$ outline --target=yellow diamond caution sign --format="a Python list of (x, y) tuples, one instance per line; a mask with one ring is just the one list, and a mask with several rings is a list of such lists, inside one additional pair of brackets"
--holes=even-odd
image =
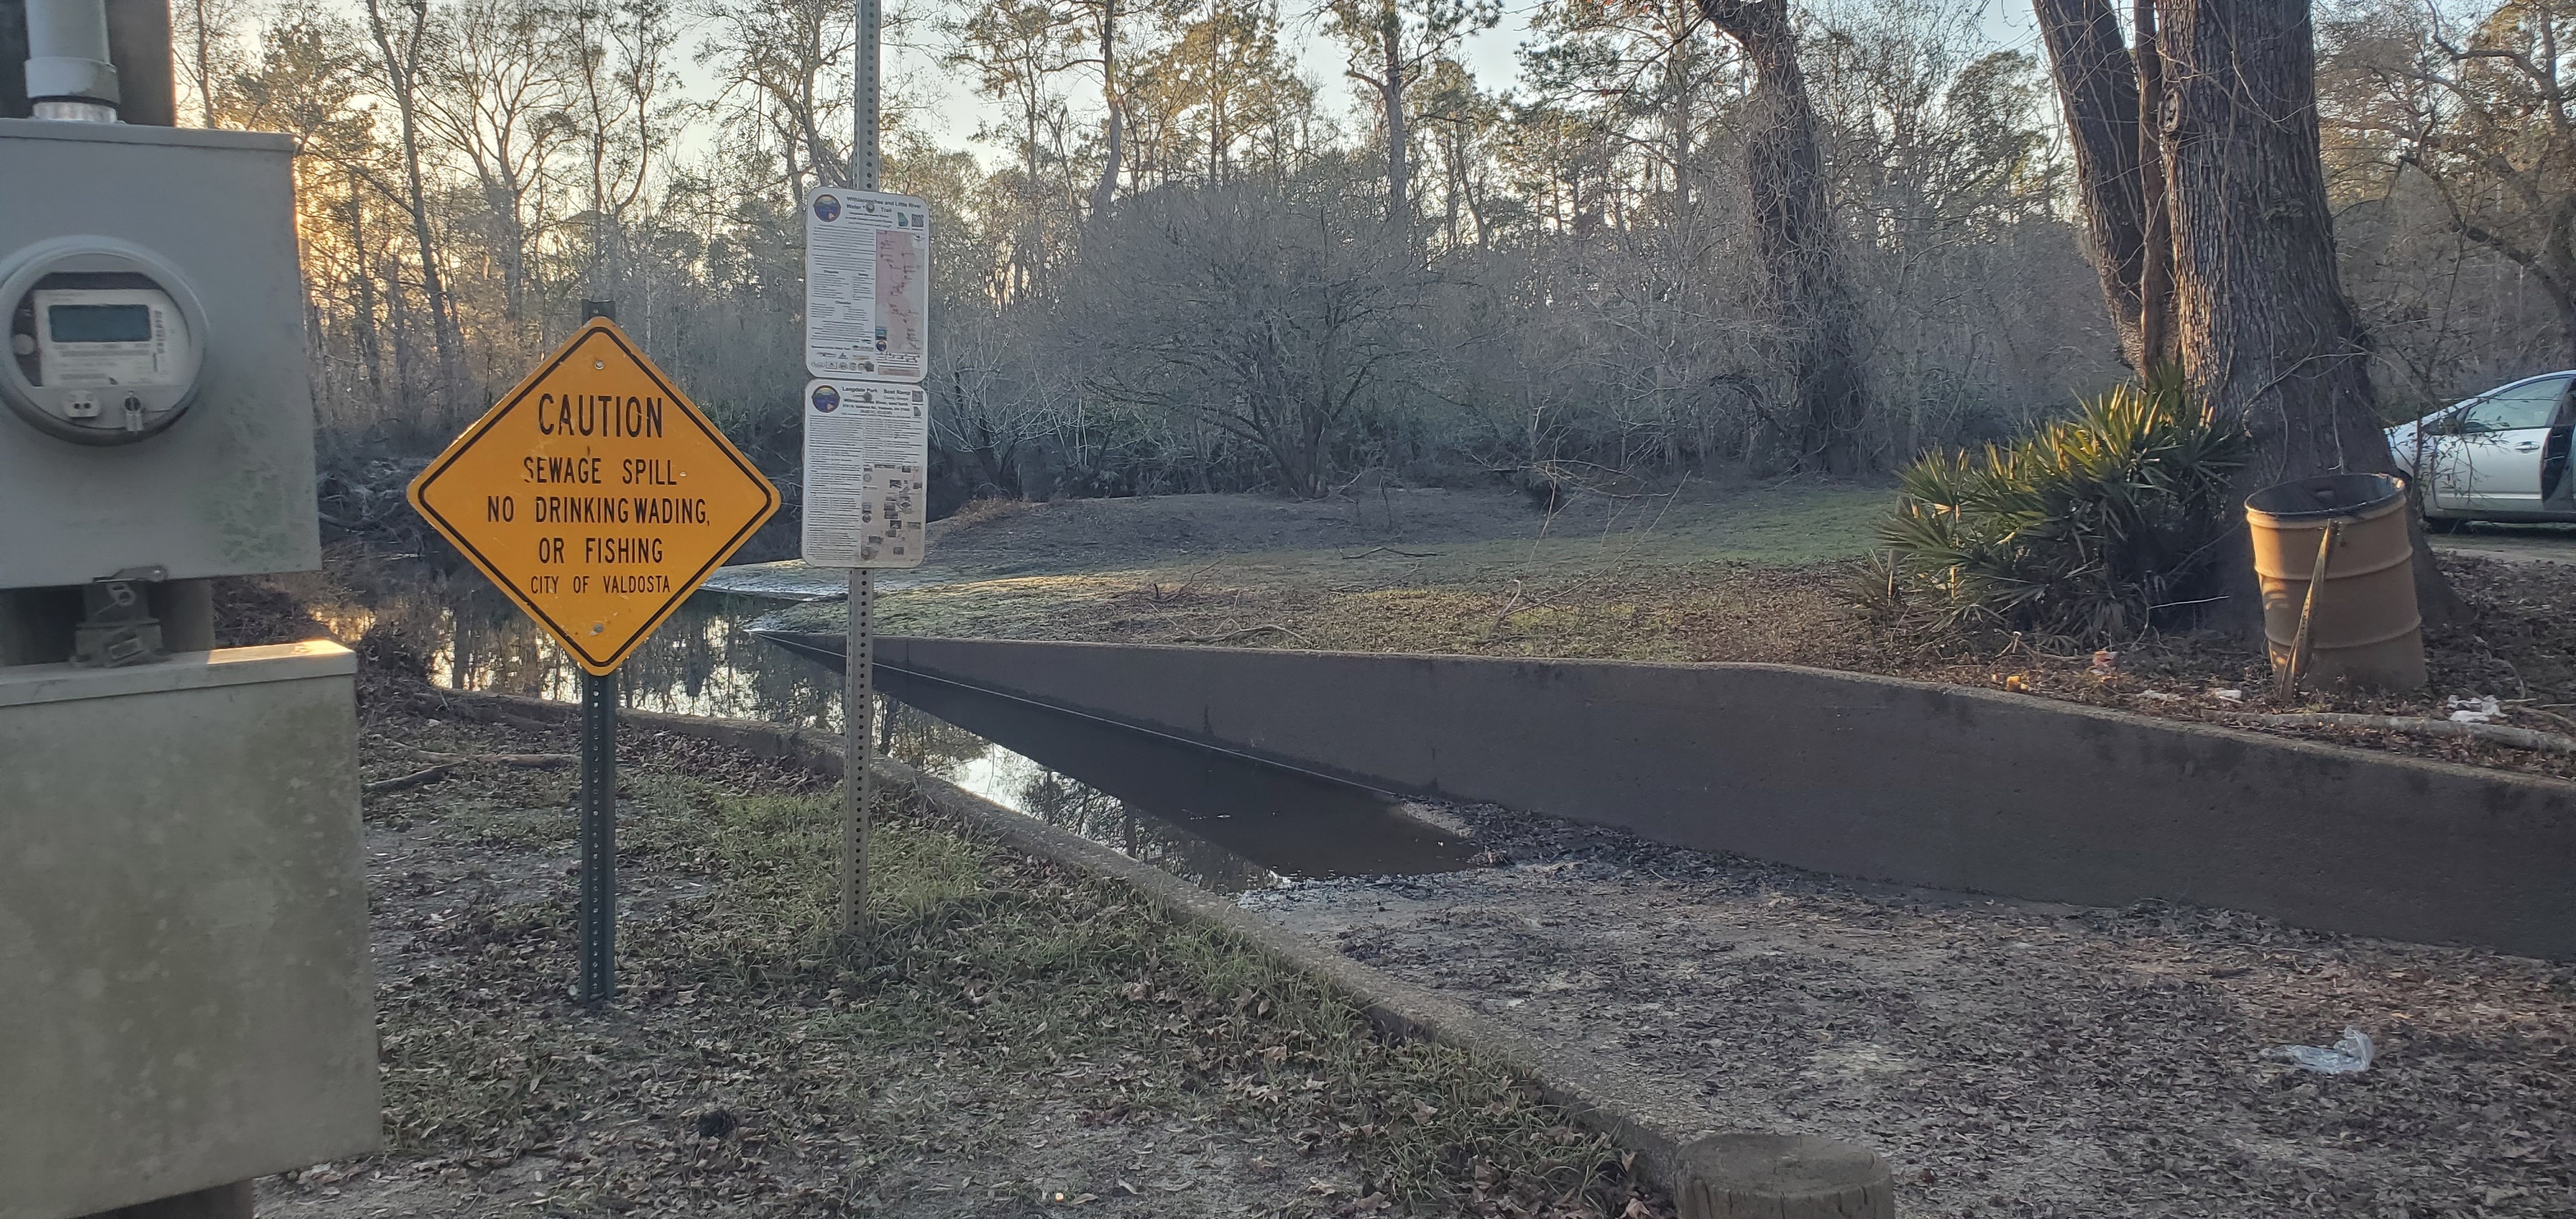
[(777, 509), (779, 495), (751, 464), (611, 321), (594, 318), (458, 438), (409, 485), (412, 506), (593, 674), (608, 675)]

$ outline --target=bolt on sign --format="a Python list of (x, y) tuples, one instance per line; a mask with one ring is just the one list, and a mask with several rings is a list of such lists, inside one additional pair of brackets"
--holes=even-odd
[(593, 674), (606, 676), (777, 510), (778, 492), (611, 320), (594, 318), (454, 441), (410, 484), (408, 498), (417, 511)]

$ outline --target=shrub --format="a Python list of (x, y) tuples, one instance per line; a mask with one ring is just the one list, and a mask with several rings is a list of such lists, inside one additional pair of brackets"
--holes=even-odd
[(1889, 625), (1934, 629), (2001, 628), (2098, 645), (2135, 637), (2150, 627), (2172, 625), (2218, 594), (2220, 553), (2238, 515), (2230, 486), (2248, 457), (2248, 438), (2236, 422), (2195, 401), (2169, 369), (2140, 384), (2123, 385), (2017, 440), (1976, 453), (1938, 452), (1922, 458), (1901, 474), (1899, 504), (1879, 532), (1884, 546), (1862, 578), (1862, 608)]
[(1026, 505), (1018, 499), (997, 496), (970, 499), (946, 519), (951, 531), (966, 529), (1003, 520), (1018, 514)]

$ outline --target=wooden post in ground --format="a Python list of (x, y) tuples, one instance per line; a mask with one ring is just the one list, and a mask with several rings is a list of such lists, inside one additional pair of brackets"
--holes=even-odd
[(1685, 1146), (1678, 1154), (1676, 1200), (1680, 1219), (1895, 1219), (1892, 1176), (1884, 1160), (1865, 1147), (1814, 1136), (1753, 1133), (1712, 1135)]

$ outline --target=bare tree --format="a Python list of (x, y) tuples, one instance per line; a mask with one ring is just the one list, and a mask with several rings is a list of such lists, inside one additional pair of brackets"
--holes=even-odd
[(969, 15), (949, 23), (949, 65), (975, 71), (980, 94), (1010, 106), (1015, 126), (991, 125), (978, 134), (1007, 139), (1018, 155), (1012, 247), (999, 285), (1004, 293), (1017, 296), (1045, 291), (1053, 250), (1047, 229), (1075, 205), (1075, 189), (1065, 136), (1072, 121), (1067, 103), (1054, 87), (1055, 78), (1079, 64), (1078, 13), (1063, 0), (1003, 0), (968, 10)]
[(1312, 120), (1314, 91), (1296, 75), (1279, 42), (1279, 18), (1274, 0), (1207, 0), (1179, 15), (1173, 37), (1163, 46), (1140, 57), (1127, 111), (1138, 136), (1133, 142), (1138, 174), (1158, 181), (1191, 180), (1214, 186), (1235, 181), (1244, 163), (1258, 163), (1274, 175), (1294, 169), (1307, 141), (1298, 133)]
[(1834, 217), (1814, 112), (1798, 55), (1798, 39), (1784, 0), (1700, 0), (1711, 23), (1740, 46), (1753, 67), (1754, 83), (1745, 118), (1747, 172), (1759, 240), (1761, 269), (1777, 319), (1796, 404), (1797, 450), (1802, 464), (1836, 473), (1854, 473), (1866, 464), (1860, 436), (1867, 404), (1853, 333), (1855, 307), (1837, 259)]
[(2337, 69), (2352, 85), (2345, 104), (2330, 112), (2339, 124), (2375, 135), (2396, 165), (2419, 174), (2433, 188), (2451, 232), (2502, 258), (2545, 285), (2559, 324), (2560, 364), (2576, 363), (2576, 79), (2567, 56), (2576, 48), (2576, 5), (2564, 0), (2517, 0), (2455, 28), (2440, 9), (2386, 5), (2365, 10), (2337, 28)]
[(809, 182), (843, 187), (849, 183), (846, 143), (829, 133), (845, 129), (849, 103), (848, 68), (855, 37), (856, 4), (851, 0), (709, 0), (704, 16), (715, 27), (699, 50), (697, 60), (712, 69), (738, 122), (773, 139), (782, 158), (781, 175), (798, 197)]
[(1125, 130), (1125, 108), (1121, 63), (1121, 18), (1125, 13), (1124, 0), (1073, 0), (1088, 22), (1094, 51), (1091, 61), (1101, 74), (1102, 135), (1100, 171), (1089, 200), (1088, 214), (1095, 219), (1107, 216), (1114, 202), (1123, 161)]
[[(589, 291), (602, 298), (621, 298), (627, 269), (622, 249), (631, 216), (652, 176), (656, 157), (666, 141), (671, 92), (676, 86), (666, 58), (676, 40), (666, 0), (578, 0), (568, 14), (573, 22), (563, 39), (563, 58), (573, 101), (567, 108), (582, 149), (589, 206)], [(649, 313), (630, 320), (647, 323)]]
[(224, 104), (218, 95), (224, 92), (229, 77), (243, 69), (239, 36), (250, 15), (243, 0), (179, 0), (171, 6), (174, 57), (180, 94), (195, 94), (198, 124), (216, 127)]
[(1013, 318), (979, 310), (942, 328), (943, 344), (934, 349), (932, 378), (941, 408), (934, 413), (934, 445), (959, 457), (969, 470), (970, 494), (1000, 494), (1025, 498), (1045, 498), (1046, 447), (1058, 437), (1079, 391), (1066, 365), (1043, 354), (1042, 336), (1031, 334)]
[(543, 221), (538, 212), (540, 195), (551, 185), (556, 155), (573, 133), (566, 110), (571, 99), (549, 54), (554, 14), (538, 0), (464, 0), (446, 12), (436, 60), (427, 70), (419, 108), (421, 125), (468, 167), (483, 198), (482, 226), (501, 270), (504, 320), (515, 325), (525, 319), (534, 244)]
[(388, 21), (385, 12), (387, 0), (365, 0), (364, 10), (379, 59), (377, 67), (396, 108), (405, 203), (420, 264), (422, 287), (431, 316), (438, 371), (438, 393), (441, 406), (452, 411), (465, 384), (462, 372), (463, 340), (453, 302), (448, 292), (430, 216), (423, 167), (420, 92), (432, 39), (429, 0), (393, 0), (401, 5), (402, 25)]
[(1062, 339), (1083, 360), (1095, 390), (1109, 399), (1195, 420), (1258, 449), (1283, 490), (1303, 498), (1326, 490), (1331, 449), (1340, 425), (1391, 380), (1407, 350), (1406, 318), (1421, 302), (1429, 282), (1404, 252), (1406, 236), (1389, 228), (1352, 226), (1349, 192), (1327, 181), (1288, 196), (1244, 185), (1153, 197), (1122, 210), (1100, 242), (1104, 253), (1084, 267), (1093, 278), (1069, 294), (1083, 318), (1097, 317), (1091, 302), (1121, 298), (1127, 306), (1119, 322), (1068, 327)]
[(1325, 9), (1328, 30), (1349, 50), (1348, 77), (1370, 87), (1380, 110), (1386, 154), (1386, 219), (1392, 227), (1409, 230), (1413, 221), (1412, 148), (1408, 94), (1430, 64), (1444, 56), (1469, 33), (1494, 26), (1500, 20), (1500, 0), (1332, 0)]
[(1481, 246), (1491, 237), (1480, 219), (1484, 208), (1479, 196), (1480, 187), (1488, 191), (1482, 170), (1489, 158), (1486, 142), (1494, 126), (1502, 120), (1498, 101), (1479, 88), (1472, 74), (1454, 60), (1436, 62), (1426, 82), (1427, 98), (1422, 108), (1421, 125), (1433, 134), (1426, 141), (1438, 164), (1440, 191), (1440, 229), (1446, 249), (1455, 250), (1466, 246), (1465, 232), (1472, 227)]

